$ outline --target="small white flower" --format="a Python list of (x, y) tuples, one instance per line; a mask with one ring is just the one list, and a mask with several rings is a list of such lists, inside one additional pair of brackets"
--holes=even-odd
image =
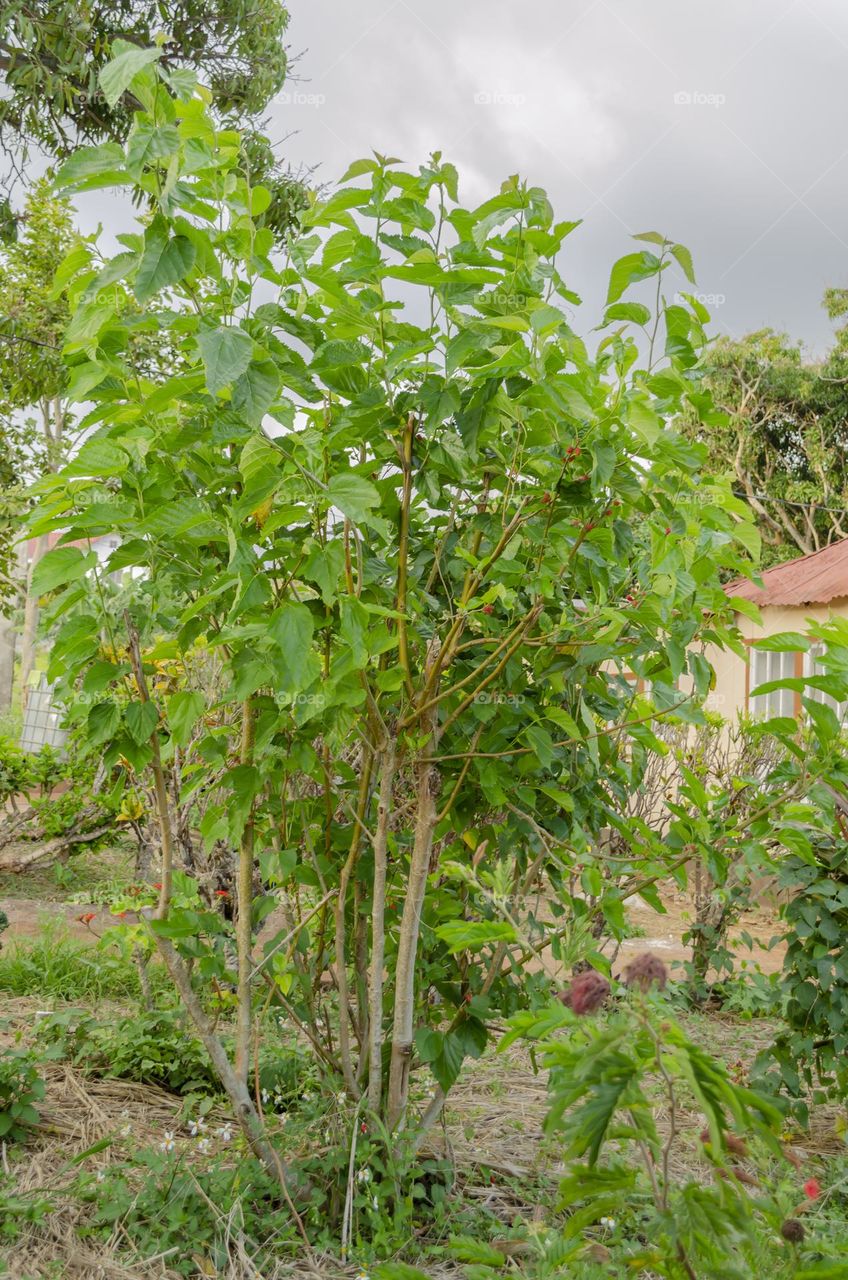
[(601, 1217), (599, 1221), (601, 1226), (611, 1231), (615, 1229), (616, 1225), (615, 1219), (608, 1217)]
[(123, 1125), (119, 1132), (121, 1137), (125, 1138), (131, 1136), (132, 1132), (132, 1128), (130, 1124), (126, 1123), (128, 1124)]
[(261, 1099), (263, 1103), (267, 1105), (271, 1097), (270, 1092), (265, 1088), (261, 1088)]
[(203, 1154), (205, 1154), (209, 1152), (211, 1144), (209, 1138), (201, 1138), (197, 1145), (198, 1150)]
[(230, 1124), (227, 1124), (218, 1131), (218, 1135), (223, 1143), (229, 1143), (232, 1139), (234, 1133)]
[(306, 1090), (302, 1095), (302, 1100), (307, 1102), (312, 1100), (314, 1094), (310, 1090)]
[(100, 1183), (104, 1182), (106, 1175), (104, 1169), (98, 1169), (96, 1176), (96, 1182)]
[(166, 1132), (165, 1135), (164, 1141), (160, 1143), (160, 1149), (164, 1152), (170, 1152), (174, 1149), (175, 1145), (174, 1135), (173, 1132)]
[(370, 1279), (366, 1272), (362, 1271), (357, 1275), (356, 1280), (370, 1280)]
[(357, 1181), (361, 1183), (366, 1183), (370, 1181), (371, 1177), (370, 1168), (364, 1167), (357, 1171)]
[(205, 1118), (201, 1117), (197, 1119), (189, 1122), (189, 1129), (192, 1136), (199, 1136), (206, 1127), (206, 1123)]
[(379, 1209), (379, 1203), (378, 1196), (374, 1195), (372, 1202), (373, 1209), (376, 1211)]

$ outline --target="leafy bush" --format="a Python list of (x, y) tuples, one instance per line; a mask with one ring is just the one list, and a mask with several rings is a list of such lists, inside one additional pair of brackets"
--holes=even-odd
[(44, 1099), (46, 1088), (30, 1053), (20, 1049), (7, 1049), (0, 1051), (0, 1141), (9, 1142), (21, 1141), (25, 1138), (27, 1130), (38, 1122), (39, 1114), (36, 1104)]
[(174, 1010), (136, 1011), (129, 1017), (101, 1021), (82, 1010), (72, 1009), (50, 1015), (41, 1021), (38, 1032), (39, 1040), (73, 1062), (95, 1074), (157, 1085), (177, 1093), (216, 1093), (220, 1088), (210, 1062), (200, 1041), (185, 1031), (180, 1013)]
[(265, 1273), (265, 1264), (275, 1262), (296, 1231), (288, 1206), (279, 1199), (278, 1189), (257, 1161), (241, 1156), (234, 1162), (221, 1161), (217, 1152), (205, 1161), (195, 1160), (184, 1166), (176, 1153), (147, 1147), (135, 1153), (132, 1159), (107, 1165), (98, 1181), (88, 1173), (79, 1178), (78, 1188), (82, 1198), (94, 1206), (91, 1230), (95, 1238), (110, 1239), (118, 1226), (141, 1258), (168, 1251), (169, 1272), (194, 1277), (198, 1275), (197, 1258), (208, 1258), (214, 1270), (203, 1274), (225, 1274), (228, 1268), (230, 1213), (236, 1216), (254, 1265)]
[(7, 738), (0, 736), (0, 803), (4, 804), (25, 792), (32, 783), (31, 764), (29, 757)]
[[(562, 1135), (568, 1169), (560, 1189), (560, 1203), (569, 1215), (560, 1236), (565, 1245), (576, 1247), (588, 1231), (600, 1231), (609, 1259), (616, 1245), (629, 1273), (645, 1271), (673, 1280), (705, 1276), (760, 1280), (766, 1258), (776, 1259), (774, 1240), (804, 1197), (799, 1173), (785, 1156), (778, 1136), (783, 1123), (780, 1111), (763, 1096), (732, 1081), (724, 1065), (690, 1040), (672, 1016), (670, 1004), (656, 986), (663, 981), (660, 962), (646, 956), (641, 970), (635, 961), (627, 970), (629, 991), (616, 993), (621, 1005), (601, 1023), (585, 1017), (612, 995), (600, 975), (581, 974), (572, 985), (568, 1007), (559, 1004), (538, 1012), (516, 1015), (502, 1048), (520, 1035), (542, 1042), (552, 1105), (545, 1125), (548, 1132)], [(679, 1148), (702, 1130), (699, 1141), (713, 1180), (680, 1172)], [(802, 1241), (812, 1228), (792, 1229), (782, 1239)], [(807, 1184), (811, 1203), (820, 1194), (816, 1180)]]
[[(103, 1019), (94, 1017), (85, 1010), (73, 1008), (54, 1013), (39, 1022), (38, 1039), (57, 1056), (64, 1057), (93, 1074), (155, 1084), (179, 1094), (197, 1093), (212, 1094), (220, 1092), (221, 1088), (202, 1043), (186, 1029), (184, 1014), (174, 1009), (136, 1012), (130, 1017)], [(298, 1049), (278, 1041), (265, 1048), (258, 1066), (259, 1084), (267, 1111), (286, 1111), (300, 1097), (309, 1078), (309, 1062)]]
[(793, 894), (782, 909), (786, 949), (781, 985), (786, 1000), (785, 1017), (789, 1027), (778, 1035), (773, 1046), (757, 1060), (756, 1069), (761, 1079), (788, 1092), (793, 1098), (795, 1112), (806, 1121), (809, 1106), (803, 1095), (811, 1089), (814, 1101), (844, 1097), (848, 1091), (848, 843), (841, 839), (818, 844), (812, 857), (787, 856), (780, 870), (780, 884)]

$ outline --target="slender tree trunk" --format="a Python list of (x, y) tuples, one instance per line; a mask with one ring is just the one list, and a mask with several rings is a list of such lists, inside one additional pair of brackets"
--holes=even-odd
[(16, 641), (16, 632), (13, 619), (0, 615), (0, 712), (8, 711), (12, 705), (13, 696)]
[(246, 1085), (233, 1068), (225, 1050), (213, 1030), (192, 987), (189, 975), (184, 964), (170, 941), (161, 935), (155, 934), (155, 941), (170, 976), (194, 1025), (228, 1097), (244, 1134), (253, 1152), (288, 1196), (290, 1190), (304, 1190), (290, 1168), (282, 1162), (268, 1140), (261, 1120), (255, 1108)]
[(39, 613), (38, 599), (32, 592), (32, 581), (35, 568), (48, 549), (48, 535), (42, 534), (36, 539), (26, 575), (26, 590), (23, 626), (20, 649), (21, 659), (21, 693), (22, 707), (26, 706), (29, 677), (33, 669), (35, 660), (35, 645)]
[[(407, 1106), (413, 1038), (417, 951), (434, 835), (438, 814), (436, 803), (438, 772), (428, 758), (417, 763), (417, 795), (415, 828), (405, 904), (401, 923), (396, 970), (392, 1046), (386, 1112), (388, 1128), (392, 1129), (401, 1122)], [(432, 755), (437, 744), (438, 709), (433, 705), (422, 717), (421, 729), (427, 732), (421, 754), (425, 758)], [(438, 658), (438, 648), (434, 644), (428, 655), (425, 673), (425, 686)]]
[[(237, 1033), (235, 1069), (238, 1079), (246, 1084), (248, 1075), (251, 1023), (252, 913), (254, 862), (254, 827), (252, 806), (240, 841), (237, 883), (236, 935), (238, 959), (237, 1014)], [(243, 704), (241, 765), (252, 765), (254, 756), (255, 728), (255, 715), (253, 705), (248, 701)]]
[[(37, 538), (26, 574), (26, 587), (23, 628), (20, 647), (21, 661), (21, 692), (22, 706), (26, 706), (29, 676), (34, 668), (39, 611), (38, 598), (33, 595), (32, 578), (35, 568), (49, 547), (48, 535), (42, 534)], [(59, 396), (40, 401), (43, 434), (46, 450), (46, 472), (55, 472), (59, 463), (63, 444), (65, 407)]]
[(372, 896), (372, 941), (370, 978), (368, 1107), (374, 1113), (379, 1114), (382, 1092), (383, 999), (385, 939), (385, 910), (387, 867), (387, 849), (393, 785), (396, 766), (396, 746), (391, 741), (383, 754), (374, 848), (374, 878)]

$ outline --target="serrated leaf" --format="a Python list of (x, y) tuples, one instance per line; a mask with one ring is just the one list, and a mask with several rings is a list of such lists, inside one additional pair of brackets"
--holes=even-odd
[(672, 246), (671, 252), (681, 267), (690, 283), (694, 285), (696, 280), (692, 258), (690, 250), (685, 246), (681, 244), (676, 244)]
[(128, 704), (125, 709), (124, 717), (128, 732), (135, 743), (140, 746), (148, 742), (156, 728), (158, 721), (158, 710), (153, 702), (136, 700)]
[(48, 551), (38, 562), (33, 570), (31, 586), (34, 596), (40, 596), (83, 577), (94, 564), (95, 558), (93, 553), (84, 554), (79, 547), (61, 546)]
[(172, 738), (180, 746), (186, 746), (190, 740), (193, 728), (205, 710), (205, 701), (203, 695), (197, 691), (182, 690), (174, 694), (168, 701), (166, 714)]
[(145, 249), (135, 277), (134, 292), (139, 302), (144, 303), (161, 290), (175, 284), (191, 271), (196, 257), (195, 247), (187, 237), (180, 235), (170, 238), (165, 220), (157, 217), (145, 235)]
[(616, 302), (630, 285), (656, 275), (661, 266), (660, 259), (648, 251), (643, 251), (623, 256), (615, 263), (611, 272), (606, 301), (607, 305)]
[(284, 686), (288, 692), (298, 692), (304, 687), (307, 676), (311, 675), (313, 623), (309, 609), (302, 603), (286, 603), (272, 615), (269, 621), (269, 634), (281, 652), (284, 665)]
[(155, 47), (139, 46), (117, 39), (112, 46), (116, 52), (112, 59), (102, 70), (99, 77), (100, 87), (109, 106), (114, 107), (138, 73), (145, 67), (157, 61), (161, 55), (161, 50)]
[(248, 369), (253, 353), (253, 340), (246, 331), (236, 326), (220, 326), (215, 329), (201, 331), (196, 338), (205, 371), (207, 387), (211, 395), (216, 395), (226, 387), (231, 385)]
[(366, 521), (370, 511), (379, 505), (380, 495), (374, 485), (359, 475), (351, 472), (331, 477), (328, 486), (327, 494), (329, 501), (355, 523), (360, 523)]
[(251, 361), (245, 372), (233, 383), (231, 402), (233, 409), (240, 413), (252, 426), (259, 426), (278, 395), (280, 388), (280, 377), (274, 364), (271, 360)]

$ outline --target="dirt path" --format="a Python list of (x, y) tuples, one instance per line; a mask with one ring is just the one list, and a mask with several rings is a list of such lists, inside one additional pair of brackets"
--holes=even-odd
[[(76, 939), (96, 941), (103, 933), (121, 922), (106, 908), (90, 905), (21, 897), (5, 897), (0, 893), (0, 907), (9, 918), (9, 927), (3, 936), (3, 941), (37, 935), (45, 929), (60, 929)], [(616, 971), (629, 959), (646, 950), (657, 951), (670, 966), (691, 959), (691, 949), (680, 942), (694, 915), (693, 902), (685, 895), (672, 895), (665, 902), (666, 911), (662, 915), (642, 902), (633, 901), (628, 908), (630, 921), (640, 934), (623, 942), (617, 956)], [(765, 947), (777, 931), (776, 912), (763, 911), (749, 912), (731, 932), (731, 947), (740, 964), (757, 965), (766, 973), (779, 972), (782, 967), (784, 948), (781, 944), (768, 951)], [(752, 952), (739, 935), (746, 932), (757, 944)], [(274, 921), (270, 919), (263, 936), (273, 936)], [(79, 918), (92, 913), (94, 918), (87, 922)]]

